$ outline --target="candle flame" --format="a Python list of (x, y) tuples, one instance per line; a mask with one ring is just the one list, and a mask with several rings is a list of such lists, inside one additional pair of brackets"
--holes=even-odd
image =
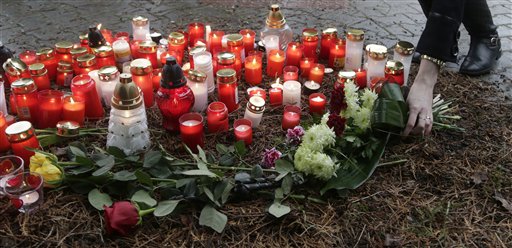
[(252, 63), (255, 64), (257, 63), (257, 59), (255, 58), (254, 57)]
[(70, 103), (72, 103), (72, 104), (76, 102), (74, 100), (73, 97), (70, 97)]
[(250, 38), (251, 37), (250, 33), (248, 33), (246, 34), (247, 38)]
[(97, 29), (100, 30), (102, 26), (102, 23), (100, 23), (97, 25)]

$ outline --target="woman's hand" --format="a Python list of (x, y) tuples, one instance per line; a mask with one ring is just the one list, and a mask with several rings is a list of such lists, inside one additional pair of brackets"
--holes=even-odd
[(433, 90), (437, 80), (439, 68), (436, 64), (428, 60), (423, 59), (420, 64), (419, 71), (410, 90), (407, 100), (407, 104), (409, 105), (409, 116), (407, 124), (403, 133), (404, 137), (410, 134), (426, 136), (430, 134), (433, 123), (432, 107), (433, 97)]

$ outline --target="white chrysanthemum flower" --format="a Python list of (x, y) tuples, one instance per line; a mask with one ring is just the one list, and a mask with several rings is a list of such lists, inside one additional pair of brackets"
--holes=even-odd
[(354, 125), (358, 127), (361, 131), (365, 131), (370, 125), (371, 113), (371, 109), (363, 107), (364, 108), (361, 108), (353, 118), (354, 121)]
[(329, 120), (329, 117), (330, 113), (328, 112), (326, 113), (322, 116), (321, 121), (320, 123), (324, 125), (326, 125), (328, 120)]
[(378, 94), (373, 91), (373, 90), (366, 88), (363, 92), (360, 98), (362, 102), (363, 107), (365, 107), (371, 109), (372, 109), (375, 101), (378, 97)]
[(327, 155), (325, 153), (312, 151), (306, 147), (301, 146), (296, 152), (294, 159), (295, 168), (299, 171), (303, 172), (307, 175), (312, 175), (322, 180), (328, 180), (334, 175), (337, 168), (333, 160)]
[(335, 135), (334, 131), (325, 124), (317, 124), (309, 128), (304, 134), (301, 146), (307, 147), (309, 149), (315, 151), (323, 151), (324, 148), (335, 144), (335, 139), (336, 135)]

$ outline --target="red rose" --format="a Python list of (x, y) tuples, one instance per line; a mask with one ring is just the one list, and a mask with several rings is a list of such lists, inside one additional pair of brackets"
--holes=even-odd
[(104, 207), (104, 217), (106, 224), (106, 230), (108, 234), (117, 233), (125, 237), (129, 233), (135, 230), (136, 225), (139, 223), (140, 217), (137, 207), (133, 203), (129, 201), (119, 201), (121, 202), (116, 202), (110, 207)]

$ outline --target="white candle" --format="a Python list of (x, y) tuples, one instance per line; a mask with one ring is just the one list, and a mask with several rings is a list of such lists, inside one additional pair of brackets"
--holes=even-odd
[(118, 40), (114, 42), (113, 41), (112, 47), (114, 52), (115, 58), (117, 63), (122, 64), (126, 62), (131, 60), (131, 52), (129, 43), (125, 40)]
[(367, 87), (370, 88), (372, 79), (378, 77), (384, 77), (385, 75), (384, 68), (385, 70), (385, 65), (387, 61), (387, 47), (380, 45), (367, 45), (366, 51), (368, 55), (367, 82)]
[(247, 104), (244, 116), (244, 119), (250, 119), (252, 123), (252, 127), (254, 128), (258, 127), (261, 122), (264, 110), (265, 110), (265, 101), (262, 97), (258, 96), (255, 95), (250, 98), (248, 103)]
[(33, 204), (39, 200), (39, 193), (36, 191), (32, 191), (34, 192), (31, 192), (20, 195), (19, 199), (22, 200), (24, 206), (27, 206)]
[(364, 39), (364, 32), (361, 30), (352, 29), (347, 31), (346, 47), (346, 51), (345, 62), (344, 70), (350, 70), (357, 71), (361, 66), (363, 53)]
[(92, 79), (94, 80), (96, 88), (99, 97), (100, 96), (102, 95), (100, 84), (100, 81), (98, 73), (99, 70), (92, 70), (94, 71), (90, 71), (88, 74), (91, 78)]
[(209, 93), (213, 92), (215, 89), (214, 76), (213, 71), (212, 56), (210, 52), (205, 51), (194, 54), (193, 57), (194, 65), (194, 69), (199, 71), (207, 75), (206, 81), (208, 92)]
[(5, 94), (4, 81), (0, 81), (0, 112), (4, 113), (4, 115), (6, 115), (8, 114), (7, 109)]
[(408, 42), (404, 41), (399, 41), (396, 45), (395, 47), (393, 60), (401, 61), (404, 67), (404, 85), (408, 85), (408, 78), (410, 70), (411, 63), (414, 51), (414, 45)]
[(269, 35), (264, 37), (264, 43), (266, 51), (267, 57), (271, 50), (279, 50), (279, 36), (275, 35)]
[(283, 85), (283, 105), (294, 105), (300, 107), (301, 103), (301, 83), (297, 81), (286, 81)]
[(210, 48), (211, 43), (210, 36), (211, 31), (211, 27), (210, 25), (206, 25), (205, 28), (205, 34), (207, 46), (207, 48)]
[(202, 112), (206, 110), (208, 103), (208, 92), (207, 85), (205, 81), (206, 75), (196, 70), (190, 70), (187, 79), (187, 84), (191, 89), (194, 95), (194, 104), (192, 108), (192, 112)]

